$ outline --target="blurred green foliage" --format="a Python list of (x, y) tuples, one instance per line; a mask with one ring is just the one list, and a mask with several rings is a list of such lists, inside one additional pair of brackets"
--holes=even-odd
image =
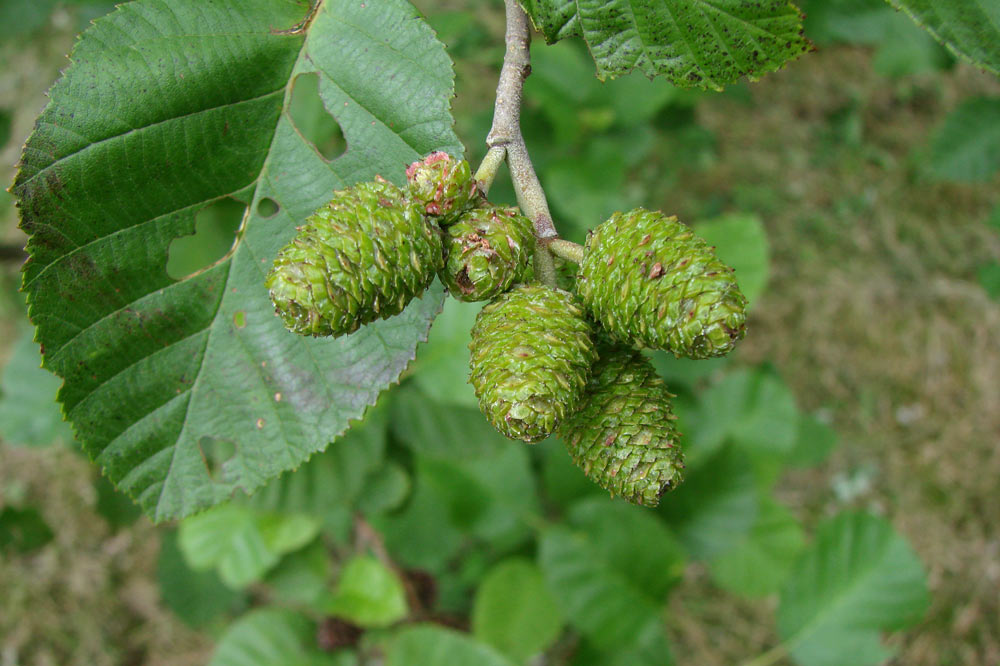
[[(652, 512), (609, 499), (576, 468), (556, 439), (530, 447), (506, 441), (485, 424), (467, 381), (467, 337), (479, 306), (449, 299), (407, 376), (350, 433), (255, 494), (182, 521), (176, 533), (165, 531), (158, 572), (163, 601), (186, 622), (219, 635), (214, 665), (354, 664), (365, 651), (382, 650), (389, 665), (522, 664), (547, 651), (576, 666), (673, 663), (662, 619), (670, 592), (691, 562), (702, 562), (719, 588), (743, 598), (776, 598), (779, 632), (794, 660), (805, 666), (879, 663), (891, 653), (878, 634), (917, 622), (927, 603), (926, 575), (911, 549), (886, 521), (869, 514), (842, 513), (813, 528), (777, 499), (775, 489), (786, 469), (819, 465), (837, 444), (835, 428), (798, 408), (795, 397), (773, 368), (723, 359), (693, 363), (655, 354), (652, 359), (675, 393), (690, 466), (685, 483)], [(713, 133), (698, 124), (694, 107), (702, 95), (633, 74), (601, 85), (586, 51), (576, 43), (534, 48), (534, 73), (526, 85), (525, 133), (561, 230), (576, 241), (613, 211), (640, 205), (671, 184), (678, 170), (698, 170), (717, 160)], [(874, 47), (877, 71), (895, 78), (952, 66), (951, 54), (881, 0), (806, 0), (806, 34), (819, 45), (842, 42)], [(73, 439), (53, 399), (60, 382), (43, 369), (29, 335), (22, 334), (3, 373), (0, 432), (5, 443), (38, 446)], [(760, 217), (768, 194), (743, 190), (744, 208), (706, 201), (704, 220), (690, 220), (729, 264), (754, 306), (766, 295), (771, 251)], [(938, 179), (962, 182), (990, 178), (999, 167), (997, 99), (968, 100), (945, 122), (930, 144), (929, 172)], [(230, 248), (247, 203), (225, 198), (201, 211), (195, 235), (174, 241), (167, 271), (179, 278), (214, 262)], [(468, 11), (446, 11), (428, 17), (454, 58), (493, 66), (501, 57), (486, 25)], [(315, 77), (299, 77), (290, 109), (296, 127), (327, 160), (344, 151), (343, 137), (317, 97)], [(0, 514), (0, 548), (36, 550), (53, 536), (37, 510), (7, 507)], [(0, 6), (0, 39), (41, 28), (58, 1), (12, 0)], [(316, 648), (316, 630), (332, 615), (364, 630), (359, 643), (324, 652)], [(847, 106), (830, 124), (830, 144), (861, 144), (858, 110)], [(489, 125), (489, 114), (478, 110), (458, 119), (474, 156)], [(223, 474), (240, 442), (204, 441), (202, 451), (217, 474)], [(106, 516), (119, 529), (133, 520), (101, 483)], [(1000, 264), (982, 266), (978, 278), (993, 298), (1000, 298)], [(415, 571), (432, 580), (434, 593), (415, 603)], [(456, 619), (471, 626), (471, 635), (428, 623)], [(512, 187), (501, 179), (490, 198), (513, 202)], [(94, 2), (86, 12), (106, 11), (107, 3)]]

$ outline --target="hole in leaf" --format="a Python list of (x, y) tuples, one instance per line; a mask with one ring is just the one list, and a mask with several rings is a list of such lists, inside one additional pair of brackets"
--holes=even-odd
[(246, 326), (246, 315), (245, 311), (241, 310), (235, 313), (233, 319), (235, 328), (241, 329)]
[(274, 216), (279, 211), (280, 207), (277, 202), (270, 198), (266, 197), (260, 199), (257, 206), (257, 213), (260, 218), (269, 218)]
[(211, 478), (216, 481), (221, 481), (225, 463), (236, 455), (237, 447), (233, 441), (218, 439), (208, 436), (204, 436), (199, 439), (198, 444), (205, 466)]
[(246, 204), (227, 197), (211, 204), (200, 210), (196, 215), (195, 234), (178, 238), (171, 242), (166, 270), (169, 276), (174, 279), (181, 279), (199, 270), (209, 266), (223, 257), (231, 248), (246, 209)]
[(327, 160), (332, 160), (344, 153), (347, 147), (339, 124), (326, 109), (319, 95), (319, 78), (316, 73), (298, 75), (294, 81), (289, 110), (293, 124), (300, 134)]

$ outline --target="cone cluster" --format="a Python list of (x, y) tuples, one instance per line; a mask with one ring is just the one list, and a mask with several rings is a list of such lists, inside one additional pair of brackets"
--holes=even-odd
[(574, 462), (599, 486), (637, 505), (656, 506), (662, 494), (681, 483), (684, 466), (668, 390), (639, 349), (652, 348), (695, 359), (725, 355), (745, 334), (745, 300), (730, 269), (715, 256), (713, 249), (675, 218), (643, 209), (616, 214), (589, 233), (578, 264), (557, 258), (557, 288), (536, 283), (531, 259), (536, 250), (532, 223), (516, 209), (488, 203), (466, 162), (438, 152), (408, 166), (403, 189), (379, 179), (336, 192), (330, 202), (307, 219), (295, 238), (280, 251), (266, 282), (277, 312), (289, 330), (304, 335), (341, 336), (375, 320), (398, 314), (438, 276), (457, 300), (489, 302), (479, 313), (471, 334), (471, 380), (483, 414), (498, 431), (510, 438), (534, 443), (556, 433), (564, 442)]

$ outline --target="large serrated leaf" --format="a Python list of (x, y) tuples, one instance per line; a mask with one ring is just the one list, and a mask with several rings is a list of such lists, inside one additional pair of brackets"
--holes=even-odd
[[(297, 224), (339, 188), (380, 175), (399, 182), (406, 163), (435, 148), (460, 153), (448, 106), (453, 89), (452, 65), (432, 32), (406, 0), (365, 3), (329, 0), (301, 31), (288, 31), (306, 16), (307, 3), (284, 0), (138, 0), (122, 6), (84, 33), (25, 150), (14, 188), (30, 243), (24, 282), (47, 368), (66, 379), (59, 398), (85, 449), (119, 487), (132, 495), (155, 521), (186, 515), (227, 498), (237, 487), (249, 492), (280, 472), (293, 469), (344, 431), (404, 369), (442, 302), (438, 288), (399, 315), (337, 340), (300, 338), (283, 331), (262, 285), (268, 265)], [(182, 280), (170, 279), (165, 270), (170, 242), (193, 231), (197, 211), (227, 196), (249, 203), (235, 246), (223, 260)], [(340, 125), (349, 148), (343, 156), (327, 162), (296, 130), (286, 110), (296, 76), (317, 74), (321, 99)], [(257, 205), (268, 198), (280, 211), (262, 219)], [(206, 449), (232, 451), (227, 459), (213, 461)]]
[(741, 0), (577, 0), (527, 0), (522, 3), (535, 25), (549, 42), (575, 35), (583, 36), (596, 63), (598, 77), (602, 80), (638, 70), (649, 76), (663, 75), (678, 86), (718, 89), (745, 76), (756, 77), (776, 70), (812, 47), (802, 35), (802, 15), (793, 3), (783, 0), (747, 1)]
[(884, 520), (866, 513), (843, 513), (821, 524), (814, 543), (803, 555), (784, 588), (778, 613), (779, 632), (797, 662), (806, 666), (839, 666), (846, 663), (863, 666), (882, 663), (892, 652), (880, 644), (879, 631), (899, 629), (918, 621), (926, 610), (929, 601), (925, 570), (908, 543)]
[(1000, 76), (1000, 4), (992, 0), (887, 0), (892, 6), (905, 12), (918, 24), (953, 52), (972, 64), (980, 66)]

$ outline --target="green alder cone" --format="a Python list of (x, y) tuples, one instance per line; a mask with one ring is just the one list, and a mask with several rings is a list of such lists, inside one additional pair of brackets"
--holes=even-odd
[(381, 179), (336, 192), (331, 201), (308, 218), (294, 239), (280, 251), (265, 282), (277, 312), (289, 330), (304, 335), (336, 337), (354, 332), (362, 325), (400, 313), (411, 300), (424, 292), (443, 264), (442, 243), (439, 230), (425, 220), (419, 207), (411, 202), (401, 189)]
[(531, 260), (534, 243), (532, 223), (515, 208), (488, 205), (468, 211), (446, 230), (445, 246), (447, 261), (439, 276), (455, 298), (467, 302), (489, 300), (507, 291), (524, 273)]
[(432, 153), (422, 160), (412, 163), (406, 170), (408, 191), (411, 198), (420, 205), (425, 214), (444, 226), (454, 223), (463, 212), (480, 204), (484, 199), (473, 177), (469, 163), (465, 160), (457, 160), (444, 152), (439, 151)]
[(536, 442), (552, 434), (561, 421), (575, 410), (581, 398), (597, 355), (591, 335), (592, 330), (576, 298), (570, 293), (536, 284), (523, 286), (504, 294), (481, 310), (472, 331), (471, 352), (471, 379), (482, 411), (493, 426), (508, 438)]
[(744, 337), (747, 300), (739, 289), (732, 269), (717, 258), (712, 248), (676, 218), (639, 208), (626, 213), (617, 213), (588, 234), (576, 288), (587, 310), (615, 340), (636, 346), (667, 350), (676, 356), (700, 359), (725, 355)]
[(683, 479), (683, 457), (670, 400), (672, 396), (648, 360), (635, 350), (603, 344), (598, 346), (599, 357), (578, 410), (560, 426), (558, 431), (575, 463), (598, 485), (632, 503), (652, 507), (657, 505), (662, 494), (676, 487)]

